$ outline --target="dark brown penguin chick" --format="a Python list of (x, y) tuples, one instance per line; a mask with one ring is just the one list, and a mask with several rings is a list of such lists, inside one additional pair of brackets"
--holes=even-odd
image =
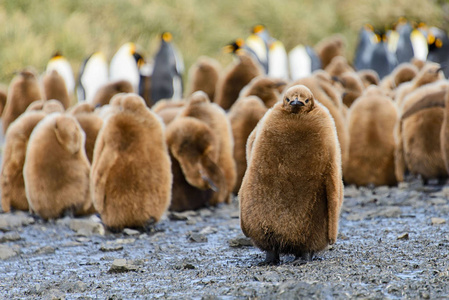
[(96, 93), (91, 102), (92, 105), (97, 106), (102, 106), (109, 103), (112, 97), (117, 94), (122, 93), (131, 93), (133, 92), (133, 88), (130, 82), (129, 82), (125, 80), (118, 80), (120, 81), (111, 82), (101, 87)]
[(44, 118), (32, 131), (28, 144), (23, 172), (26, 194), (31, 211), (37, 214), (44, 219), (52, 219), (60, 217), (69, 209), (76, 215), (86, 214), (92, 207), (92, 202), (89, 193), (89, 175), (90, 165), (84, 150), (84, 133), (74, 117), (58, 113), (52, 113)]
[(27, 146), (29, 138), (33, 129), (46, 115), (44, 111), (32, 111), (24, 113), (10, 125), (6, 133), (4, 146), (2, 156), (3, 161), (0, 179), (1, 187), (1, 200), (3, 212), (8, 212), (12, 209), (27, 211), (29, 207), (25, 192), (25, 188), (23, 176), (23, 167), (25, 160)]
[(355, 70), (349, 65), (347, 60), (345, 57), (341, 56), (335, 56), (331, 61), (324, 70), (331, 76), (341, 76), (343, 73), (348, 72), (355, 72)]
[(279, 85), (285, 86), (285, 82), (280, 81), (266, 76), (258, 76), (250, 81), (241, 91), (239, 97), (247, 97), (252, 95), (256, 96), (262, 100), (267, 108), (271, 108), (280, 98), (279, 91), (278, 89)]
[(371, 85), (378, 85), (380, 80), (378, 74), (373, 70), (361, 70), (356, 73), (360, 76), (360, 77), (362, 81), (364, 84), (365, 88)]
[(360, 186), (366, 186), (373, 183), (376, 186), (387, 185), (391, 186), (397, 184), (395, 173), (394, 156), (395, 144), (393, 132), (398, 117), (396, 107), (392, 99), (384, 95), (380, 87), (373, 88), (356, 100), (352, 105), (349, 111), (348, 118), (348, 129), (349, 135), (348, 158), (344, 172), (345, 183)]
[(265, 264), (278, 264), (280, 254), (293, 254), (298, 258), (298, 262), (310, 261), (315, 253), (323, 250), (337, 240), (339, 215), (343, 199), (343, 189), (340, 152), (334, 123), (327, 109), (317, 102), (309, 89), (300, 85), (291, 87), (285, 92), (282, 102), (278, 102), (272, 109), (268, 111), (251, 134), (247, 149), (249, 153), (248, 167), (239, 192), (241, 227), (244, 234), (250, 238), (256, 246), (266, 252)]
[[(172, 162), (173, 183), (172, 188), (172, 201), (169, 209), (175, 211), (194, 210), (209, 205), (216, 205), (212, 201), (216, 199), (224, 198), (228, 195), (226, 180), (222, 171), (217, 165), (218, 159), (218, 139), (208, 125), (198, 119), (190, 117), (178, 117), (167, 126), (166, 134), (167, 143)], [(215, 192), (222, 195), (214, 197)]]
[(320, 58), (322, 65), (322, 69), (326, 69), (326, 68), (330, 63), (334, 57), (339, 56), (344, 56), (344, 48), (345, 44), (343, 38), (340, 34), (335, 34), (320, 41), (315, 47), (317, 53)]
[(246, 152), (246, 144), (249, 136), (259, 121), (267, 111), (267, 109), (263, 102), (256, 96), (249, 96), (247, 97), (240, 97), (233, 105), (228, 113), (228, 117), (230, 121), (234, 140), (234, 157), (237, 169), (237, 181), (234, 189), (234, 193), (237, 194), (239, 190), (247, 167)]
[(214, 102), (221, 106), (223, 109), (228, 110), (237, 99), (242, 88), (248, 84), (252, 79), (263, 74), (262, 68), (259, 63), (254, 60), (249, 54), (241, 53), (237, 55), (237, 61), (226, 68), (220, 77), (217, 83), (217, 87)]
[(111, 106), (118, 109), (111, 111), (98, 135), (95, 146), (90, 180), (93, 203), (99, 213), (104, 224), (112, 230), (120, 230), (126, 227), (145, 227), (159, 221), (170, 205), (172, 181), (171, 163), (166, 144), (164, 130), (162, 122), (146, 105), (143, 98), (135, 94), (116, 95), (111, 101)]
[(60, 101), (65, 109), (66, 109), (71, 105), (70, 100), (65, 83), (64, 78), (54, 69), (46, 73), (43, 77), (43, 85), (45, 97), (47, 99), (54, 99)]
[(151, 110), (161, 117), (165, 125), (167, 125), (175, 119), (178, 114), (186, 104), (186, 101), (182, 100), (159, 100), (151, 109)]
[(417, 109), (421, 101), (426, 102), (435, 102), (439, 98), (441, 102), (444, 102), (444, 94), (448, 87), (447, 80), (443, 83), (437, 82), (423, 86), (417, 89), (405, 98), (399, 120), (395, 128), (396, 150), (396, 155), (395, 164), (397, 181), (404, 181), (403, 177), (406, 170), (409, 170), (411, 174), (420, 175), (426, 184), (429, 179), (434, 179), (445, 180), (448, 176), (441, 149), (441, 134), (444, 118), (444, 108), (437, 106), (420, 107), (422, 109)]
[(5, 133), (10, 123), (11, 123), (26, 110), (29, 104), (36, 100), (44, 99), (36, 76), (34, 71), (30, 69), (24, 69), (14, 77), (9, 86), (6, 104), (2, 116), (3, 133)]
[(221, 71), (221, 67), (220, 63), (216, 60), (206, 56), (202, 56), (198, 58), (195, 64), (193, 64), (189, 71), (189, 78), (190, 84), (189, 91), (189, 95), (197, 91), (201, 90), (205, 92), (212, 101), (214, 100), (216, 87)]
[(218, 137), (218, 153), (219, 151), (218, 165), (225, 175), (228, 193), (224, 199), (213, 200), (212, 202), (215, 203), (225, 202), (230, 203), (231, 199), (231, 192), (233, 191), (236, 181), (236, 165), (233, 156), (233, 145), (234, 143), (230, 123), (223, 109), (215, 103), (211, 103), (206, 94), (201, 91), (197, 91), (189, 97), (188, 101), (183, 110), (179, 113), (178, 117), (183, 116), (188, 116), (196, 118), (206, 123), (213, 131), (216, 137)]

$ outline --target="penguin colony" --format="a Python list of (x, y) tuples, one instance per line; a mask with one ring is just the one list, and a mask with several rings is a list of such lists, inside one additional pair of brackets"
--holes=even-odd
[(339, 214), (343, 199), (343, 184), (361, 186), (395, 185), (411, 176), (420, 176), (425, 184), (434, 179), (443, 184), (449, 176), (449, 83), (447, 79), (449, 64), (449, 38), (439, 28), (418, 26), (401, 19), (390, 32), (365, 26), (361, 29), (353, 63), (347, 61), (344, 37), (340, 35), (328, 37), (315, 46), (299, 45), (287, 53), (281, 42), (271, 37), (264, 26), (255, 26), (247, 40), (238, 39), (224, 48), (236, 60), (224, 68), (213, 58), (200, 57), (188, 72), (187, 88), (184, 93), (182, 56), (173, 43), (173, 37), (167, 31), (160, 36), (161, 45), (152, 64), (143, 57), (138, 45), (127, 43), (118, 50), (108, 67), (106, 57), (100, 52), (93, 53), (83, 62), (76, 81), (68, 61), (58, 52), (51, 58), (42, 77), (31, 67), (18, 72), (7, 88), (0, 88), (0, 107), (4, 137), (0, 179), (2, 211), (26, 210), (47, 220), (61, 217), (66, 214), (78, 216), (97, 213), (109, 230), (116, 231), (128, 227), (148, 229), (163, 218), (167, 211), (182, 211), (229, 203), (238, 195), (242, 230), (267, 255), (263, 264), (278, 264), (282, 254), (294, 254), (298, 265), (307, 262), (337, 240)]

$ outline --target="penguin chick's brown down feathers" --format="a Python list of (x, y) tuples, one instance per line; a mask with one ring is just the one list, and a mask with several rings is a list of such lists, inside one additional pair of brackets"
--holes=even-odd
[(144, 100), (136, 94), (125, 94), (114, 97), (110, 105), (120, 108), (108, 117), (98, 135), (95, 146), (91, 174), (91, 187), (92, 197), (95, 207), (100, 214), (103, 223), (111, 229), (120, 230), (126, 227), (144, 227), (158, 221), (169, 206), (171, 197), (172, 176), (170, 159), (167, 149), (162, 121), (146, 107)]
[(266, 252), (267, 258), (265, 262), (271, 264), (279, 262), (279, 254), (294, 254), (298, 259), (311, 260), (314, 253), (323, 250), (337, 240), (339, 214), (343, 199), (343, 189), (341, 165), (341, 156), (334, 122), (327, 109), (317, 102), (308, 88), (299, 84), (290, 88), (284, 93), (283, 102), (279, 102), (267, 112), (250, 136), (247, 148), (249, 162), (239, 193), (240, 205), (241, 227), (245, 235), (251, 238), (255, 245)]
[(200, 90), (204, 91), (208, 96), (211, 101), (213, 101), (215, 97), (215, 91), (221, 70), (221, 66), (218, 61), (209, 57), (201, 56), (193, 66), (189, 69), (190, 89), (189, 87), (190, 94)]
[(123, 80), (111, 82), (104, 85), (97, 91), (92, 100), (91, 104), (96, 107), (97, 106), (102, 106), (109, 103), (112, 97), (117, 94), (122, 93), (132, 93), (133, 89), (132, 85), (129, 81)]
[(31, 209), (44, 219), (52, 219), (60, 217), (66, 210), (72, 210), (75, 215), (84, 214), (91, 210), (92, 202), (89, 196), (89, 175), (90, 165), (84, 150), (85, 135), (78, 123), (72, 116), (56, 113), (52, 113), (44, 118), (34, 129), (29, 139), (23, 171), (27, 198)]
[(68, 94), (64, 79), (57, 71), (53, 69), (48, 73), (45, 74), (43, 78), (43, 83), (44, 91), (46, 99), (53, 99), (57, 100), (61, 102), (65, 109), (69, 108), (70, 104), (70, 98)]

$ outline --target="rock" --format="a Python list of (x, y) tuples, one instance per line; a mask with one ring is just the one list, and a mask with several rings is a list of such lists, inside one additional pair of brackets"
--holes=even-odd
[(446, 222), (446, 220), (442, 218), (441, 218), (433, 217), (435, 218), (431, 218), (431, 221), (432, 225), (436, 225), (445, 224)]
[(4, 245), (0, 245), (0, 260), (4, 260), (15, 256), (18, 255), (18, 250), (17, 252), (14, 248)]
[(90, 236), (96, 234), (100, 235), (104, 235), (105, 234), (105, 230), (103, 225), (94, 221), (87, 219), (71, 219), (69, 223), (69, 228), (76, 232), (78, 236)]
[(218, 231), (218, 229), (214, 227), (208, 226), (204, 228), (198, 233), (206, 235), (208, 234), (217, 233)]
[(191, 233), (188, 237), (189, 241), (194, 242), (206, 242), (208, 241), (207, 237), (202, 234), (196, 233)]
[(352, 185), (351, 186), (345, 187), (344, 192), (344, 197), (347, 198), (355, 198), (360, 196), (361, 194), (361, 193), (357, 188), (356, 186)]
[(229, 246), (232, 247), (240, 247), (249, 246), (253, 246), (253, 245), (250, 239), (242, 235), (239, 236), (233, 239), (229, 240)]
[(65, 296), (63, 292), (59, 290), (55, 289), (50, 289), (49, 291), (45, 293), (43, 298), (45, 299), (58, 300), (64, 300), (65, 298)]
[(117, 251), (123, 250), (123, 246), (121, 245), (103, 245), (102, 247), (101, 245), (100, 251), (104, 252), (108, 252)]
[(267, 272), (266, 272), (261, 275), (255, 275), (254, 278), (256, 281), (263, 282), (279, 282), (280, 280), (280, 275), (275, 272), (269, 271)]
[(23, 212), (17, 212), (13, 213), (10, 213), (0, 214), (0, 231), (9, 231), (13, 229), (18, 227), (25, 226), (35, 223), (35, 220), (27, 214)]
[(139, 235), (141, 233), (137, 230), (127, 228), (126, 227), (123, 231), (124, 234), (127, 235), (131, 236), (135, 235)]
[(134, 238), (130, 238), (126, 239), (117, 239), (111, 243), (124, 244), (131, 244), (135, 242), (137, 240)]
[(121, 273), (133, 271), (137, 271), (137, 267), (126, 261), (128, 260), (125, 259), (114, 259), (114, 260), (108, 272), (109, 273)]
[(213, 214), (211, 210), (207, 208), (203, 208), (198, 211), (200, 216), (203, 218), (206, 218), (212, 216)]
[(1, 236), (0, 237), (0, 243), (8, 242), (12, 241), (16, 241), (21, 239), (20, 235), (16, 232), (9, 232)]
[(170, 212), (168, 216), (169, 219), (173, 221), (185, 221), (189, 219), (191, 217), (196, 216), (199, 214), (194, 211), (185, 211), (183, 212)]
[(50, 246), (46, 246), (42, 247), (38, 249), (33, 253), (35, 254), (51, 254), (55, 253), (55, 248), (54, 248)]
[(400, 235), (396, 238), (399, 240), (409, 240), (409, 234), (407, 233), (405, 233)]
[(443, 205), (447, 204), (447, 201), (445, 199), (441, 198), (433, 198), (428, 201), (433, 205)]
[(186, 221), (186, 225), (195, 225), (197, 222), (196, 218), (190, 218)]

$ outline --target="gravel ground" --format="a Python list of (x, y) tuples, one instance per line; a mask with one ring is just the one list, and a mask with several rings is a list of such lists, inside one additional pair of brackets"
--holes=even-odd
[(305, 265), (292, 266), (293, 256), (284, 256), (279, 266), (256, 266), (265, 256), (242, 235), (239, 225), (237, 198), (232, 204), (210, 209), (168, 215), (152, 232), (146, 233), (128, 230), (118, 235), (105, 231), (97, 216), (84, 219), (65, 218), (52, 222), (44, 222), (25, 213), (0, 214), (0, 299), (145, 299), (152, 298), (175, 299), (294, 299), (305, 298), (330, 299), (365, 298), (432, 298), (449, 298), (449, 186), (423, 186), (415, 179), (394, 188), (380, 187), (375, 189), (346, 187), (344, 204), (341, 215), (339, 239), (333, 247), (319, 254), (319, 258)]

